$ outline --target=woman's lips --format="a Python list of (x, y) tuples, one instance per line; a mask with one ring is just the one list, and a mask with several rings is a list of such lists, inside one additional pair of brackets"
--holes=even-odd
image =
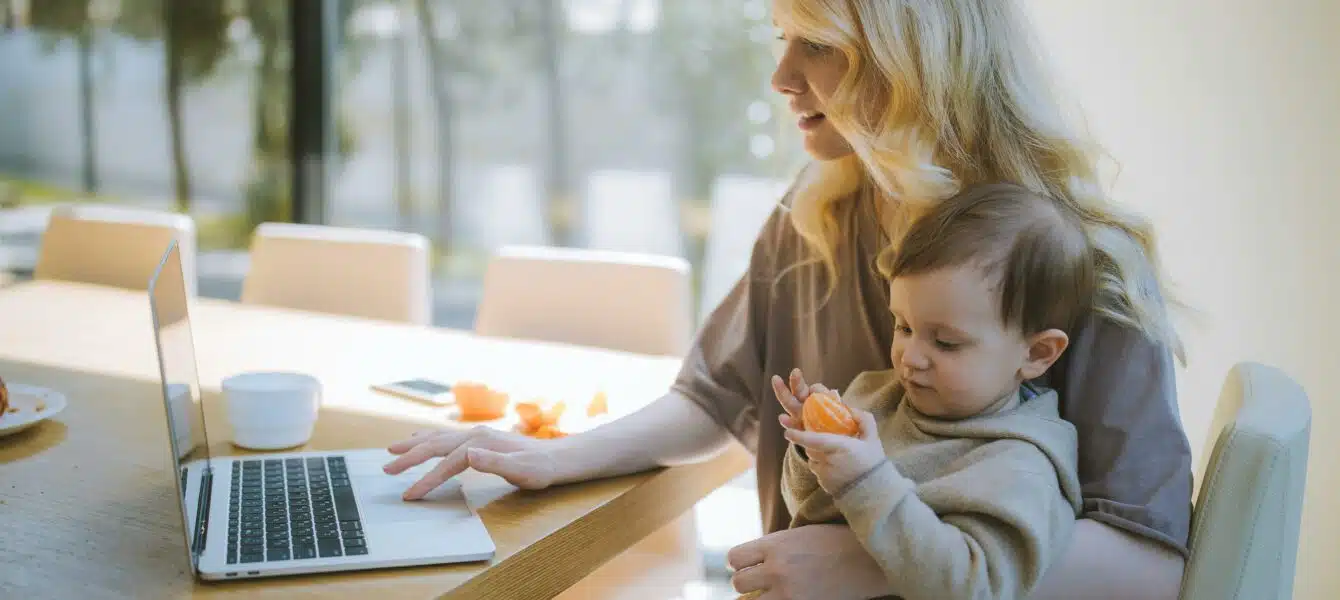
[(826, 117), (821, 113), (817, 113), (810, 116), (801, 116), (798, 120), (798, 127), (804, 131), (810, 131), (820, 126), (824, 121)]

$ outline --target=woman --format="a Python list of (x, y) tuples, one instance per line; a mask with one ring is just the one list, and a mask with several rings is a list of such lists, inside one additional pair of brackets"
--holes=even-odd
[(860, 371), (889, 369), (887, 289), (870, 264), (878, 251), (895, 241), (920, 208), (977, 183), (1012, 182), (1045, 194), (1081, 213), (1101, 255), (1101, 289), (1091, 315), (1046, 384), (1060, 392), (1063, 416), (1078, 430), (1084, 511), (1065, 557), (1047, 573), (1038, 597), (1175, 598), (1178, 592), (1190, 521), (1191, 455), (1176, 407), (1172, 356), (1181, 349), (1165, 310), (1152, 235), (1147, 224), (1113, 207), (1098, 186), (1096, 158), (1065, 125), (1031, 50), (1021, 9), (1012, 0), (775, 0), (774, 12), (783, 48), (772, 86), (788, 98), (814, 162), (802, 173), (754, 245), (749, 271), (708, 319), (670, 392), (643, 410), (590, 432), (550, 442), (490, 430), (417, 436), (390, 447), (399, 457), (386, 467), (392, 474), (439, 455), (446, 458), (405, 496), (417, 498), (469, 466), (531, 488), (632, 472), (710, 457), (733, 435), (755, 453), (766, 536), (730, 551), (734, 587), (741, 592), (762, 591), (764, 598), (868, 598), (888, 593), (880, 571), (846, 527), (817, 525), (786, 530), (788, 517), (779, 495), (779, 476), (785, 444), (768, 378), (798, 368), (814, 379), (842, 389)]

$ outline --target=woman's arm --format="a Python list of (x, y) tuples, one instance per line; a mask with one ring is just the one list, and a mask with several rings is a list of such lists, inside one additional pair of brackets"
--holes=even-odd
[(554, 440), (535, 439), (516, 433), (483, 426), (467, 430), (450, 430), (418, 435), (390, 446), (387, 450), (398, 456), (384, 467), (385, 473), (396, 474), (436, 457), (442, 457), (435, 467), (407, 489), (403, 495), (406, 500), (417, 500), (469, 467), (499, 476), (523, 489), (540, 489), (553, 485), (621, 475), (654, 468), (704, 460), (724, 450), (730, 439), (729, 434), (701, 408), (679, 394), (672, 392), (638, 411), (589, 431)]
[(717, 424), (704, 410), (678, 393), (672, 391), (642, 409), (589, 431), (554, 440), (551, 449), (559, 466), (555, 483), (565, 483), (634, 473), (661, 466), (673, 466), (709, 460), (727, 448), (732, 438), (728, 432)]
[[(733, 548), (727, 556), (731, 568), (737, 571), (732, 581), (737, 591), (743, 593), (767, 589), (781, 600), (856, 600), (892, 595), (894, 591), (879, 565), (868, 553), (851, 528), (843, 525), (812, 525), (775, 532)], [(1081, 518), (1075, 523), (1069, 547), (1060, 560), (1047, 571), (1030, 600), (1102, 598), (1119, 598), (1135, 600), (1175, 600), (1179, 594), (1183, 562), (1179, 554), (1096, 521)]]
[(1089, 519), (1080, 519), (1076, 524), (1069, 549), (1043, 577), (1031, 599), (1038, 600), (1089, 598), (1125, 598), (1133, 600), (1174, 600), (1179, 596), (1184, 565), (1181, 555), (1148, 539), (1128, 534), (1114, 527)]

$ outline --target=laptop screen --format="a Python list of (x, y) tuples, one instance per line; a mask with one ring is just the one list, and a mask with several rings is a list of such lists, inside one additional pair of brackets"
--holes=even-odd
[[(205, 515), (208, 487), (201, 494), (202, 476), (211, 475), (209, 449), (192, 334), (188, 312), (188, 299), (178, 242), (172, 241), (150, 281), (148, 288), (168, 429), (173, 478), (182, 507), (182, 520), (192, 567), (197, 568), (200, 553), (203, 549), (203, 537), (197, 539), (197, 521)], [(188, 497), (188, 490), (195, 492)]]

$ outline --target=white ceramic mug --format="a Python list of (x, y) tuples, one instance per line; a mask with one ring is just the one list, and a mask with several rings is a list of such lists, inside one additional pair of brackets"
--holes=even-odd
[(322, 401), (321, 384), (316, 378), (304, 374), (285, 372), (249, 372), (231, 376), (222, 382), (222, 388), (227, 404), (227, 414), (233, 430), (233, 444), (253, 450), (274, 450), (290, 448), (305, 444), (311, 437)]

